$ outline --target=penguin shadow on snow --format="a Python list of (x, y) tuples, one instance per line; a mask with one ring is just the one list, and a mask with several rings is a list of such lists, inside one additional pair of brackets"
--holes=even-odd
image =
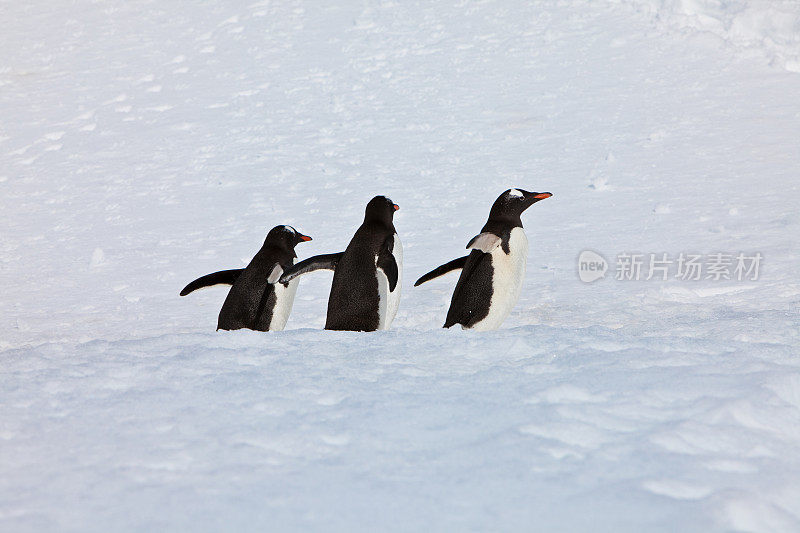
[(191, 282), (180, 292), (180, 296), (185, 296), (196, 290), (215, 285), (232, 285), (219, 314), (217, 330), (233, 330), (246, 328), (258, 331), (279, 331), (284, 328), (292, 308), (297, 287), (297, 281), (280, 282), (281, 275), (292, 267), (297, 256), (294, 249), (297, 244), (313, 240), (309, 236), (301, 234), (291, 226), (279, 225), (270, 230), (261, 248), (245, 268), (220, 271), (203, 276)]
[(453, 293), (445, 322), (443, 327), (448, 328), (459, 323), (463, 329), (490, 330), (499, 328), (519, 299), (526, 269), (528, 242), (522, 226), (521, 215), (526, 209), (535, 203), (552, 196), (549, 192), (530, 192), (519, 189), (509, 189), (502, 193), (492, 205), (488, 219), (478, 235), (472, 238), (465, 248), (471, 250), (469, 255), (452, 260), (424, 275), (415, 282), (417, 286), (455, 270), (461, 269), (461, 273)]

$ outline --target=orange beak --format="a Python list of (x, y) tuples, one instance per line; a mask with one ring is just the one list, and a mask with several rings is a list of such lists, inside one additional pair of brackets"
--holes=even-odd
[(310, 236), (304, 235), (301, 234), (300, 237), (301, 241), (308, 242), (306, 241), (311, 241), (312, 239)]
[(552, 194), (548, 192), (544, 192), (546, 193), (540, 193), (534, 196), (535, 199), (544, 199), (548, 198), (552, 196)]
[(394, 210), (396, 211), (400, 209), (399, 205), (395, 204), (393, 204)]

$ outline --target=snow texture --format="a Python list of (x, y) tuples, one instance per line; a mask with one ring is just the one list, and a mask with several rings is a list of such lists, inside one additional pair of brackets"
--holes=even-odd
[[(0, 282), (0, 531), (736, 531), (800, 531), (800, 282), (798, 278), (800, 93), (797, 3), (786, 1), (488, 1), (459, 4), (345, 0), (317, 5), (300, 2), (68, 2), (5, 2), (0, 43)], [(288, 223), (315, 239), (296, 248), (300, 258), (343, 250), (375, 194), (385, 194), (402, 207), (394, 221), (404, 245), (403, 297), (391, 330), (366, 334), (323, 331), (331, 272), (303, 276), (285, 332), (214, 332), (226, 289), (212, 288), (180, 298), (179, 289), (200, 275), (246, 265), (272, 226)], [(498, 332), (441, 330), (456, 277), (448, 275), (415, 288), (408, 281), (463, 253), (464, 244), (479, 231), (497, 194), (512, 187), (555, 193), (522, 215), (531, 248), (520, 300)], [(759, 280), (614, 280), (616, 254), (739, 253), (764, 254)], [(586, 249), (609, 260), (609, 272), (590, 284), (578, 280), (575, 260)]]
[(648, 13), (657, 21), (683, 33), (690, 32), (700, 32), (714, 36), (733, 48), (761, 55), (773, 64), (794, 72), (800, 72), (800, 3), (795, 0), (617, 0), (634, 6)]

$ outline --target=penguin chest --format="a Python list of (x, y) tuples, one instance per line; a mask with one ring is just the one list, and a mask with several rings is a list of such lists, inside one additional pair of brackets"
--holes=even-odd
[(376, 273), (378, 280), (378, 289), (379, 303), (378, 307), (379, 319), (378, 330), (384, 330), (389, 329), (399, 307), (400, 297), (402, 282), (402, 245), (397, 234), (395, 234), (393, 240), (393, 248), (391, 252), (397, 264), (398, 272), (398, 276), (397, 283), (393, 291), (390, 291), (388, 279), (382, 269), (376, 267)]
[(521, 227), (516, 227), (511, 230), (508, 246), (509, 250), (507, 255), (501, 245), (491, 252), (491, 257), (493, 273), (491, 282), (492, 286), (492, 293), (487, 316), (482, 320), (473, 325), (473, 329), (480, 330), (490, 330), (498, 328), (508, 316), (519, 298), (526, 270), (528, 242), (525, 234)]
[(299, 281), (299, 278), (295, 278), (286, 285), (277, 282), (274, 286), (275, 295), (276, 299), (272, 314), (272, 318), (269, 327), (269, 331), (279, 331), (283, 330), (287, 322), (292, 309), (294, 299)]

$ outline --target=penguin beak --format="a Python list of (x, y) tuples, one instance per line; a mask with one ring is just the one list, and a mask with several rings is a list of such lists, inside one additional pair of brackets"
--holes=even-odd
[(524, 193), (525, 199), (524, 197), (526, 207), (524, 208), (526, 209), (535, 203), (550, 197), (553, 195), (549, 192), (545, 192), (539, 193), (540, 192), (535, 192), (521, 191)]
[(301, 234), (299, 234), (299, 236), (300, 240), (304, 242), (310, 241), (313, 239), (309, 236)]
[(399, 210), (400, 209), (399, 205), (395, 204), (393, 204), (393, 207), (395, 211)]

